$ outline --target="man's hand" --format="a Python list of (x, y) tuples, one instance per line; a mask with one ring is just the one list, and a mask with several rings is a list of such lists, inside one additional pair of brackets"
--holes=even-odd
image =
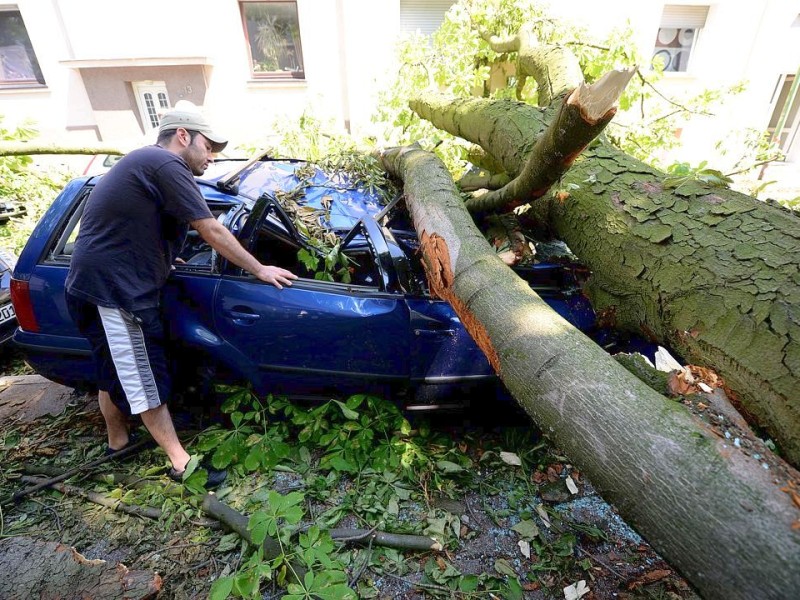
[(260, 280), (273, 285), (279, 289), (282, 289), (284, 285), (287, 286), (292, 286), (292, 280), (297, 279), (297, 275), (285, 269), (276, 266), (262, 265), (256, 272), (252, 273)]
[(297, 279), (296, 275), (289, 271), (280, 267), (261, 264), (255, 257), (251, 255), (225, 227), (212, 217), (207, 217), (190, 222), (191, 226), (199, 232), (200, 236), (225, 258), (252, 274), (260, 280), (273, 285), (279, 289), (284, 286), (291, 286), (291, 280)]

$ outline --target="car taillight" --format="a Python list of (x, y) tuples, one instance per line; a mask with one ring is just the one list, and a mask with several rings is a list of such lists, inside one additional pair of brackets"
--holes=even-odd
[(12, 304), (13, 304), (19, 326), (25, 331), (36, 332), (40, 330), (34, 314), (30, 296), (29, 282), (22, 280), (12, 279), (10, 288)]

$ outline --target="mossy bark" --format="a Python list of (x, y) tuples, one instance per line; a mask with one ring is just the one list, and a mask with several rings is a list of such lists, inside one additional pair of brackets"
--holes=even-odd
[(388, 171), (402, 178), (408, 206), (420, 239), (424, 263), (433, 292), (448, 300), (521, 406), (589, 478), (607, 500), (615, 504), (622, 515), (708, 598), (742, 599), (781, 598), (800, 585), (800, 532), (791, 528), (800, 513), (770, 474), (756, 461), (731, 448), (679, 404), (661, 396), (614, 361), (604, 351), (561, 318), (520, 279), (497, 258), (467, 212), (442, 162), (419, 149), (394, 149), (381, 157)]
[(143, 600), (156, 598), (162, 586), (161, 576), (150, 571), (130, 571), (120, 563), (108, 563), (102, 560), (88, 560), (73, 548), (56, 542), (42, 541), (23, 536), (0, 539), (0, 598), (8, 599), (49, 598), (99, 598), (111, 600)]
[[(596, 310), (614, 312), (619, 327), (637, 331), (672, 347), (689, 362), (715, 369), (736, 394), (735, 401), (779, 444), (788, 460), (800, 466), (800, 217), (784, 209), (726, 189), (688, 183), (676, 189), (665, 189), (664, 174), (599, 141), (577, 159), (562, 181), (578, 185), (565, 200), (544, 196), (533, 204), (529, 216), (548, 225), (594, 273), (588, 290)], [(544, 110), (514, 102), (476, 99), (453, 100), (432, 96), (412, 101), (414, 110), (440, 128), (478, 144), (502, 163), (508, 173), (515, 176), (522, 168), (535, 141), (558, 108)]]

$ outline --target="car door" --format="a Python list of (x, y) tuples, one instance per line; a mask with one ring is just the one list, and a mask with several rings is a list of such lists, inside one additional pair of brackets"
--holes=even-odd
[(303, 273), (296, 253), (304, 244), (274, 198), (265, 197), (259, 200), (239, 235), (240, 240), (261, 262), (284, 267), (302, 275), (292, 286), (281, 289), (259, 281), (238, 269), (230, 268), (221, 281), (216, 293), (213, 312), (217, 333), (241, 360), (249, 362), (257, 373), (254, 382), (259, 390), (318, 396), (344, 392), (383, 391), (387, 388), (406, 385), (408, 381), (409, 316), (403, 295), (386, 289), (390, 275), (376, 264), (364, 265), (365, 261), (375, 261), (384, 251), (385, 243), (378, 228), (361, 223), (359, 238), (364, 252), (359, 259), (361, 265), (374, 268), (374, 275), (365, 276), (361, 284), (347, 284), (314, 280), (311, 273)]

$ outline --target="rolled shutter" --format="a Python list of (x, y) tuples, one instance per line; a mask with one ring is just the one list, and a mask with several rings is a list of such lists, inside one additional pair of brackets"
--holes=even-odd
[(665, 5), (662, 16), (660, 27), (665, 28), (692, 29), (698, 29), (705, 26), (706, 21), (709, 9), (709, 5)]
[(400, 5), (400, 11), (401, 31), (406, 32), (414, 32), (418, 30), (423, 34), (429, 35), (438, 29), (444, 19), (444, 15), (454, 3), (454, 0), (401, 0)]

